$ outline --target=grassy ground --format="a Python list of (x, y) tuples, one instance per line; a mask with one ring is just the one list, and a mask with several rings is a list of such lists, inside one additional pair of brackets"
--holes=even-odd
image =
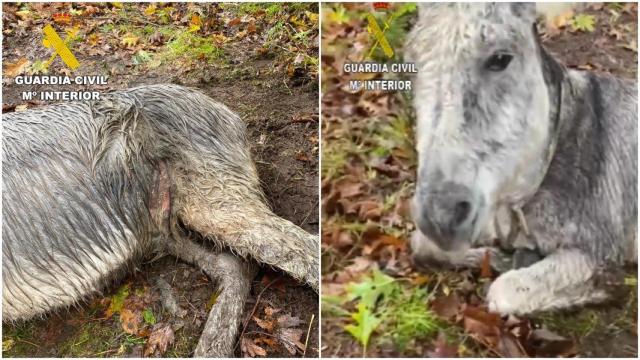
[[(407, 239), (414, 227), (409, 217), (408, 204), (414, 186), (416, 165), (413, 138), (414, 115), (410, 105), (410, 94), (371, 91), (354, 93), (348, 88), (349, 80), (383, 78), (381, 74), (345, 74), (342, 69), (343, 63), (385, 58), (380, 48), (373, 50), (374, 42), (367, 31), (366, 16), (374, 12), (370, 4), (345, 4), (324, 4), (322, 11), (322, 166), (322, 347), (322, 354), (327, 357), (394, 356), (479, 357), (490, 356), (611, 356), (626, 357), (637, 356), (637, 268), (627, 269), (627, 281), (616, 300), (607, 304), (568, 311), (543, 313), (530, 317), (501, 319), (485, 312), (482, 305), (487, 286), (496, 275), (469, 271), (415, 272), (409, 261)], [(572, 14), (565, 14), (558, 22), (559, 29), (543, 26), (543, 42), (566, 66), (636, 78), (637, 71), (637, 6), (628, 4), (592, 4)], [(376, 13), (379, 22), (391, 19), (392, 25), (385, 34), (396, 53), (393, 62), (401, 59), (403, 38), (415, 18), (415, 6), (411, 4), (396, 4), (386, 13)], [(575, 28), (586, 20), (593, 21), (593, 28)]]
[[(89, 89), (93, 91), (105, 91), (145, 84), (174, 83), (198, 88), (238, 113), (247, 124), (251, 148), (268, 201), (276, 213), (313, 233), (318, 233), (318, 4), (244, 3), (240, 4), (166, 3), (157, 4), (105, 3), (77, 4), (53, 3), (3, 3), (3, 113), (46, 105), (37, 101), (22, 101), (21, 92), (56, 89), (48, 86), (19, 86), (12, 81), (20, 74), (85, 75), (108, 75), (107, 86), (65, 86), (65, 90)], [(114, 281), (101, 297), (91, 299), (75, 308), (18, 324), (3, 324), (3, 357), (139, 357), (144, 356), (187, 357), (192, 354), (211, 306), (215, 306), (215, 284), (194, 267), (166, 257), (140, 264), (132, 274)], [(236, 355), (250, 355), (248, 348), (271, 357), (305, 356), (316, 357), (319, 351), (317, 294), (282, 274), (264, 268), (255, 279), (244, 317), (248, 321), (242, 340), (236, 348)], [(50, 23), (62, 37), (67, 39), (82, 67), (71, 73), (58, 58), (46, 67), (51, 51), (41, 46), (41, 28)], [(274, 332), (279, 328), (263, 329), (254, 318), (271, 321), (265, 312), (274, 312), (276, 318), (286, 315), (294, 318), (285, 338)], [(168, 313), (161, 301), (169, 296), (175, 299), (181, 311)], [(169, 294), (158, 289), (157, 281), (163, 278), (170, 286)], [(299, 346), (290, 347), (291, 338), (301, 343), (304, 350)], [(55, 15), (69, 13), (70, 20)]]

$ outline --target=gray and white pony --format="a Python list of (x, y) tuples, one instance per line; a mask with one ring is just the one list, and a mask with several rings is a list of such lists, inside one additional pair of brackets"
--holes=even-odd
[(419, 230), (414, 233), (411, 244), (415, 263), (478, 267), (486, 251), (490, 251), (493, 267), (505, 268), (505, 251), (516, 249), (516, 258), (531, 258), (530, 254), (539, 254), (541, 258), (512, 266), (492, 283), (486, 296), (489, 310), (505, 314), (520, 314), (602, 301), (607, 298), (607, 291), (599, 285), (608, 269), (620, 269), (625, 262), (637, 263), (637, 83), (605, 75), (566, 69), (547, 53), (540, 43), (535, 29), (536, 9), (534, 4), (502, 3), (498, 4), (430, 4), (421, 6), (417, 23), (411, 33), (407, 46), (408, 59), (416, 63), (419, 71), (414, 81), (419, 161), (417, 185), (413, 203), (414, 219)]

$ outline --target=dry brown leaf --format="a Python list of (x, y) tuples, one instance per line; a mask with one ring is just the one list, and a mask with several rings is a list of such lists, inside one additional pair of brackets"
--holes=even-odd
[(573, 340), (566, 338), (551, 331), (544, 327), (542, 328), (533, 330), (529, 339), (535, 344), (535, 355), (538, 357), (568, 357), (575, 356), (577, 352), (576, 345)]
[(347, 198), (362, 194), (362, 190), (363, 184), (359, 182), (353, 182), (341, 181), (334, 184), (343, 198)]
[(522, 347), (522, 346), (514, 336), (508, 333), (502, 333), (499, 337), (498, 345), (497, 346), (497, 350), (501, 355), (502, 357), (509, 358), (518, 358), (529, 357)]
[(4, 72), (5, 76), (10, 77), (14, 77), (24, 73), (24, 72), (30, 64), (30, 61), (25, 58), (27, 57), (23, 57), (13, 63), (4, 61)]
[(367, 245), (363, 250), (363, 255), (371, 255), (380, 249), (384, 247), (391, 247), (398, 251), (402, 251), (406, 249), (407, 243), (403, 240), (394, 236), (389, 235), (385, 234), (378, 234), (372, 242), (371, 246)]
[(202, 25), (202, 21), (200, 17), (196, 14), (193, 14), (190, 20), (190, 25), (195, 26), (200, 26)]
[(149, 336), (149, 338), (145, 345), (144, 354), (145, 357), (148, 357), (152, 355), (156, 355), (162, 357), (166, 351), (168, 347), (174, 343), (175, 337), (174, 332), (170, 324), (155, 324), (154, 329)]
[(468, 305), (463, 311), (464, 321), (464, 328), (466, 332), (471, 333), (479, 337), (484, 342), (492, 345), (493, 346), (497, 345), (498, 337), (500, 334), (500, 330), (501, 320), (500, 315), (489, 313), (482, 309)]
[(256, 323), (259, 327), (270, 332), (273, 330), (274, 326), (274, 325), (273, 321), (263, 320), (255, 316), (251, 318), (256, 322)]
[(440, 331), (437, 338), (433, 343), (434, 349), (427, 352), (427, 356), (431, 358), (455, 358), (458, 354), (458, 350), (457, 346), (448, 344), (444, 332)]
[(123, 308), (120, 312), (120, 321), (123, 329), (126, 332), (133, 335), (137, 335), (140, 329), (140, 326), (143, 320), (140, 311), (133, 311), (127, 308)]
[(457, 316), (460, 312), (462, 303), (460, 298), (454, 291), (446, 296), (440, 297), (435, 299), (431, 304), (431, 309), (439, 316), (444, 319), (450, 320)]
[(377, 263), (367, 257), (360, 256), (353, 259), (353, 263), (349, 265), (336, 275), (334, 281), (338, 283), (345, 283), (351, 281), (361, 276), (361, 274), (375, 267), (377, 267)]
[(322, 242), (326, 245), (330, 245), (335, 248), (339, 249), (343, 248), (354, 245), (354, 240), (350, 232), (346, 231), (340, 231), (339, 229), (335, 229), (332, 231), (323, 231)]
[(264, 310), (265, 314), (269, 317), (271, 318), (274, 314), (282, 310), (280, 309), (274, 308), (267, 306), (266, 306)]
[(298, 326), (304, 322), (300, 319), (301, 318), (291, 316), (290, 314), (286, 314), (279, 317), (278, 317), (277, 321), (279, 326), (282, 327), (294, 327)]
[(266, 350), (259, 346), (255, 344), (253, 340), (243, 335), (240, 342), (240, 347), (243, 354), (245, 356), (253, 357), (258, 356), (264, 357), (267, 355)]
[(305, 330), (300, 329), (284, 328), (277, 331), (277, 336), (280, 342), (287, 350), (291, 355), (295, 355), (297, 351), (296, 348), (301, 349), (299, 350), (304, 351), (305, 345), (299, 341)]
[(569, 21), (573, 18), (574, 14), (573, 10), (571, 9), (566, 11), (565, 11), (558, 15), (554, 16), (550, 19), (547, 19), (547, 24), (546, 22), (547, 29), (551, 29), (553, 32), (565, 27), (569, 24)]
[(257, 344), (263, 343), (273, 349), (274, 348), (275, 348), (278, 346), (277, 341), (270, 337), (263, 336), (258, 338), (253, 342)]
[(138, 44), (139, 40), (138, 36), (130, 35), (122, 38), (120, 42), (124, 47), (129, 48), (130, 48)]
[(358, 202), (359, 208), (359, 218), (366, 220), (376, 220), (380, 218), (382, 214), (382, 205), (379, 201), (369, 200)]
[(256, 31), (256, 29), (255, 20), (251, 20), (248, 24), (247, 29), (248, 33), (255, 33)]
[(491, 256), (489, 251), (487, 250), (484, 255), (481, 263), (480, 270), (480, 278), (492, 278), (491, 261), (490, 256)]
[(301, 161), (310, 162), (311, 160), (311, 159), (308, 155), (304, 153), (305, 152), (301, 150), (296, 152), (295, 159)]

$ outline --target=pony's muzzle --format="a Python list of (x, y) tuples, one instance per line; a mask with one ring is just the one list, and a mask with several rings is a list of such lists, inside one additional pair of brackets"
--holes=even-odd
[(473, 191), (468, 186), (449, 181), (436, 184), (418, 185), (414, 199), (413, 210), (414, 220), (419, 230), (444, 250), (455, 250), (466, 242), (470, 242), (474, 224), (478, 210)]

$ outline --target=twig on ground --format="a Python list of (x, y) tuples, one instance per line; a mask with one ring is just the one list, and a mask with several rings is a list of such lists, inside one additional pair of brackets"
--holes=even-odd
[(303, 353), (303, 357), (307, 356), (306, 355), (306, 350), (307, 350), (310, 333), (313, 321), (315, 317), (315, 314), (312, 314), (311, 320), (310, 320), (308, 329), (305, 342), (305, 347)]

